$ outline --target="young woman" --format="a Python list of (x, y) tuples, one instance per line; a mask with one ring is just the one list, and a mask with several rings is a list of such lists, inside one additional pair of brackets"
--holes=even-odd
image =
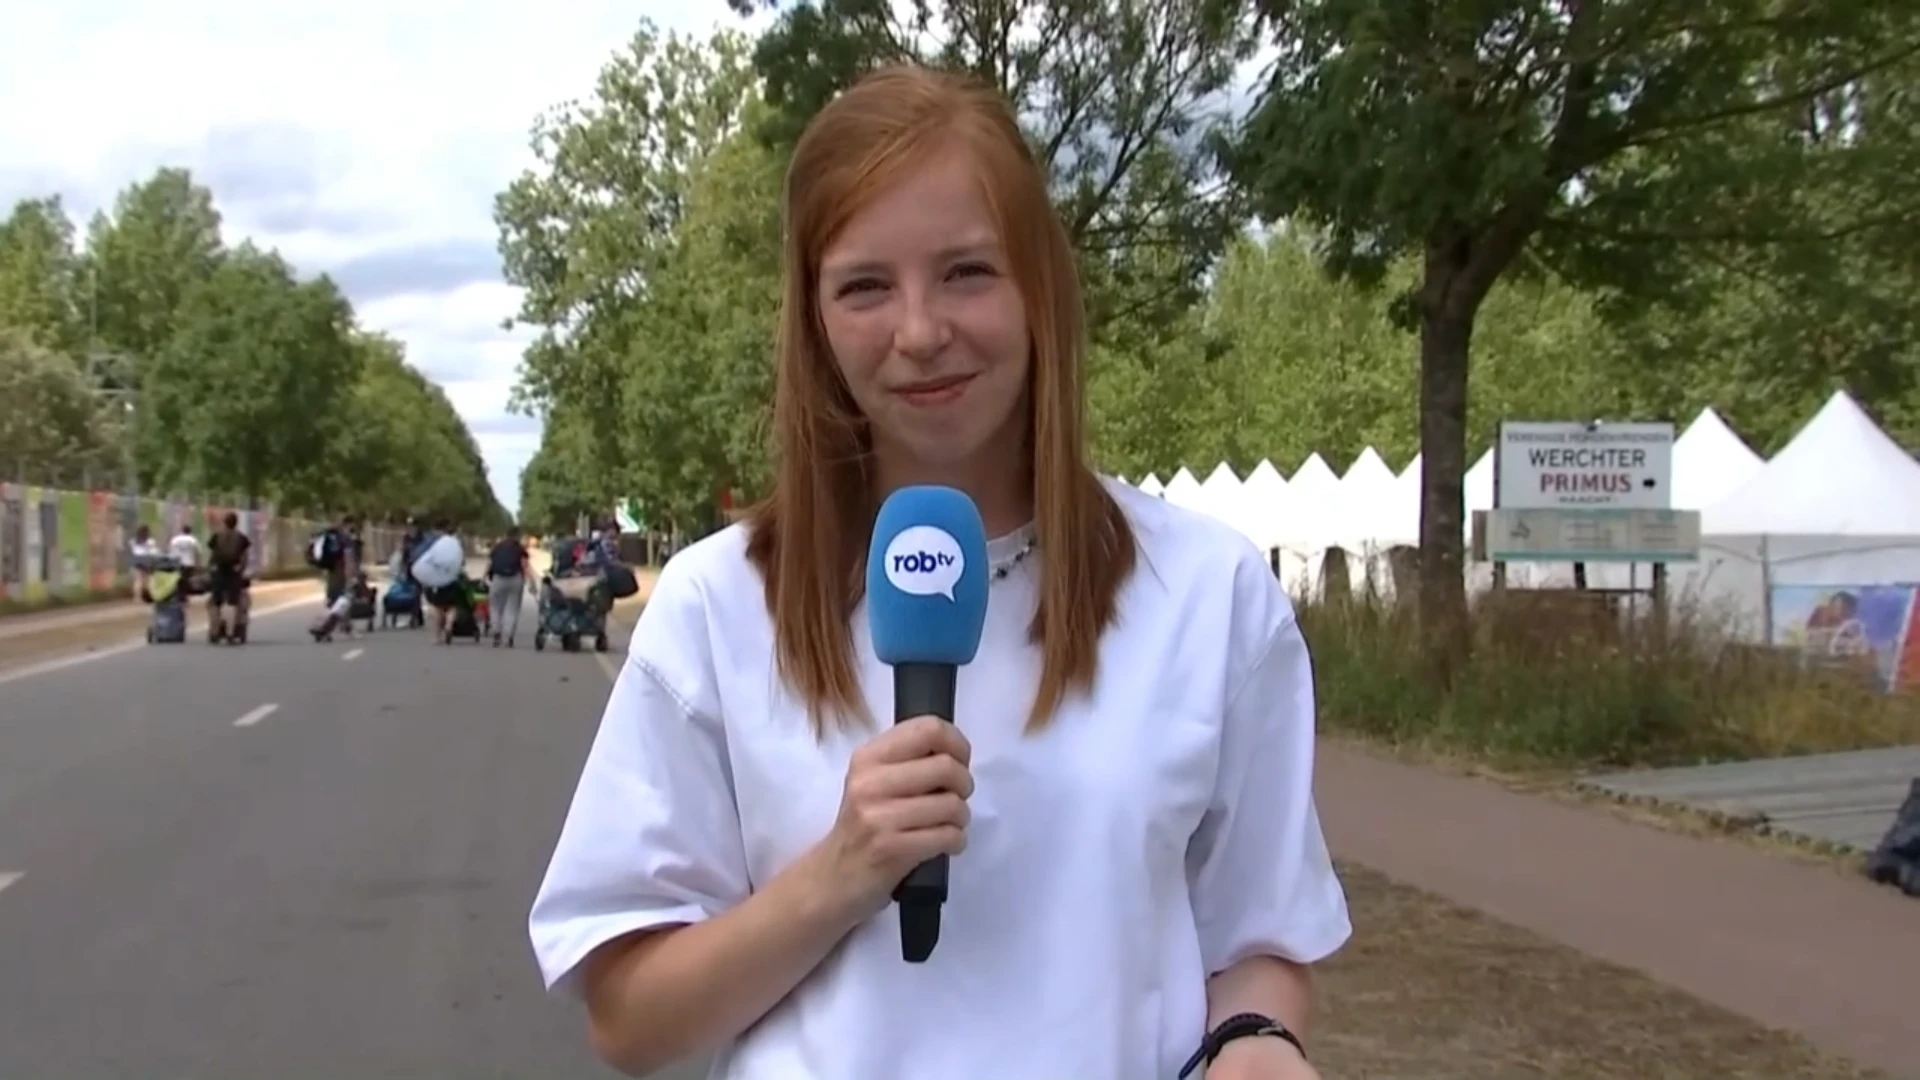
[[(775, 423), (779, 467), (772, 495), (744, 521), (684, 550), (667, 565), (635, 632), (529, 923), (544, 977), (585, 997), (596, 1051), (635, 1076), (694, 1055), (717, 1054), (713, 1075), (738, 1080), (1173, 1080), (1203, 1046), (1219, 1049), (1188, 1075), (1213, 1080), (1307, 1080), (1308, 967), (1345, 943), (1350, 922), (1312, 801), (1314, 707), (1307, 653), (1289, 605), (1259, 553), (1229, 528), (1096, 476), (1084, 447), (1084, 316), (1073, 254), (1009, 108), (993, 93), (920, 69), (871, 75), (815, 117), (790, 163)], [(891, 675), (873, 656), (858, 586), (875, 510), (891, 489), (937, 483), (967, 491), (984, 517), (993, 569), (987, 625), (977, 659), (961, 672), (955, 726), (927, 717), (889, 726)], [(939, 851), (954, 855), (940, 946), (926, 964), (903, 963), (890, 890), (916, 864)]]

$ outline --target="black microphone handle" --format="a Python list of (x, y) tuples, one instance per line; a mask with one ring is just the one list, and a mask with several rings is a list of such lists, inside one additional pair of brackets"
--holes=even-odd
[[(911, 963), (926, 962), (937, 943), (940, 929), (940, 908), (947, 898), (949, 858), (941, 853), (916, 866), (891, 894), (899, 908), (903, 959)], [(949, 722), (953, 721), (958, 667), (950, 664), (902, 663), (894, 667), (895, 723), (923, 715), (933, 715)]]

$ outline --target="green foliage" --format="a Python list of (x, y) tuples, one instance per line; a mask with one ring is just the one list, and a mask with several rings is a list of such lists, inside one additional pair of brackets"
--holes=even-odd
[[(1437, 544), (1459, 558), (1460, 476), (1506, 418), (1667, 418), (1682, 422), (1712, 404), (1761, 448), (1776, 449), (1836, 385), (1849, 386), (1900, 437), (1920, 443), (1920, 263), (1912, 207), (1920, 144), (1908, 68), (1887, 61), (1913, 40), (1908, 23), (1879, 8), (1781, 15), (1722, 0), (1695, 12), (1629, 0), (1595, 0), (1575, 20), (1545, 1), (1395, 6), (1380, 0), (1329, 0), (1255, 12), (1227, 3), (1015, 3), (735, 2), (779, 12), (757, 41), (725, 32), (701, 43), (642, 29), (601, 71), (592, 96), (540, 120), (533, 135), (540, 164), (502, 194), (495, 209), (510, 280), (528, 290), (521, 319), (544, 330), (522, 367), (521, 404), (546, 418), (546, 438), (523, 484), (527, 511), (560, 523), (631, 496), (686, 526), (703, 519), (721, 487), (752, 494), (765, 475), (764, 439), (777, 268), (779, 178), (792, 140), (819, 104), (876, 64), (912, 59), (976, 71), (1016, 100), (1080, 250), (1095, 326), (1089, 421), (1101, 465), (1129, 476), (1270, 460), (1287, 472), (1313, 451), (1342, 469), (1368, 444), (1401, 468), (1424, 446), (1439, 447)], [(1232, 68), (1261, 37), (1284, 42), (1265, 94), (1243, 128), (1219, 126)], [(1219, 191), (1216, 160), (1239, 182)]]
[(101, 406), (82, 370), (69, 358), (37, 342), (28, 328), (0, 327), (0, 479), (27, 479), (50, 483), (78, 483), (89, 477), (112, 478), (118, 474), (120, 453), (111, 413)]
[(85, 331), (79, 300), (79, 266), (73, 250), (74, 230), (58, 196), (20, 201), (5, 222), (0, 224), (0, 326), (13, 328), (46, 347), (76, 356), (85, 342)]
[(1782, 9), (1759, 0), (1713, 0), (1681, 6), (1654, 0), (1454, 0), (1412, 5), (1386, 0), (1274, 0), (1262, 6), (1280, 52), (1259, 105), (1223, 158), (1264, 218), (1308, 222), (1321, 232), (1320, 260), (1333, 272), (1366, 283), (1382, 281), (1397, 258), (1417, 253), (1421, 274), (1398, 309), (1421, 331), (1423, 603), (1435, 614), (1440, 641), (1455, 642), (1464, 608), (1461, 548), (1470, 351), (1483, 303), (1509, 271), (1549, 269), (1585, 287), (1606, 287), (1642, 304), (1676, 293), (1689, 279), (1688, 255), (1717, 246), (1825, 242), (1854, 231), (1911, 219), (1917, 198), (1909, 108), (1891, 86), (1911, 86), (1920, 49), (1920, 13), (1910, 5), (1799, 5)]
[(541, 165), (514, 181), (495, 204), (507, 279), (526, 290), (519, 320), (543, 329), (524, 359), (520, 404), (548, 420), (538, 490), (547, 514), (583, 501), (603, 511), (624, 497), (643, 496), (667, 518), (691, 522), (706, 513), (722, 486), (751, 482), (764, 467), (759, 412), (771, 376), (768, 356), (778, 245), (778, 171), (767, 154), (740, 134), (757, 99), (744, 36), (722, 31), (702, 45), (643, 24), (632, 40), (602, 71), (592, 103), (567, 107), (536, 125), (533, 147)]
[(0, 233), (0, 470), (42, 483), (121, 485), (130, 481), (147, 490), (244, 494), (273, 501), (284, 511), (320, 515), (352, 509), (377, 520), (412, 513), (444, 513), (481, 528), (503, 524), (507, 516), (493, 496), (471, 436), (441, 391), (406, 365), (399, 344), (358, 331), (348, 300), (324, 277), (305, 281), (276, 253), (224, 245), (212, 196), (183, 170), (165, 168), (119, 195), (114, 212), (93, 218), (84, 254), (73, 251), (74, 230), (56, 198), (21, 201)]
[[(783, 156), (813, 113), (862, 74), (880, 65), (911, 62), (970, 73), (998, 89), (1012, 104), (1038, 157), (1050, 174), (1056, 205), (1079, 254), (1088, 288), (1090, 322), (1096, 339), (1138, 348), (1142, 330), (1156, 337), (1169, 330), (1201, 296), (1204, 274), (1243, 220), (1241, 201), (1218, 178), (1202, 146), (1223, 136), (1229, 118), (1223, 106), (1239, 66), (1253, 56), (1259, 37), (1247, 3), (1231, 0), (915, 0), (902, 6), (880, 0), (821, 0), (789, 4), (754, 47), (753, 60), (772, 110), (756, 130)], [(752, 0), (733, 0), (735, 10), (752, 10)]]

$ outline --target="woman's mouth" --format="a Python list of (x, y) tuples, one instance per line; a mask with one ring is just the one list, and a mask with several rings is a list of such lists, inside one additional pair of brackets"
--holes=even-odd
[(916, 407), (931, 407), (950, 403), (962, 396), (966, 387), (973, 379), (975, 375), (962, 375), (922, 382), (899, 388), (895, 392), (910, 405)]

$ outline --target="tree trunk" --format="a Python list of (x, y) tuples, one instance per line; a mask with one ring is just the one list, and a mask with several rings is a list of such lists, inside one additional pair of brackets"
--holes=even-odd
[(1420, 306), (1420, 449), (1422, 457), (1420, 539), (1420, 620), (1439, 676), (1449, 678), (1467, 646), (1464, 529), (1464, 486), (1470, 345), (1475, 311), (1459, 302), (1458, 278), (1465, 269), (1460, 249), (1430, 249), (1426, 256)]

